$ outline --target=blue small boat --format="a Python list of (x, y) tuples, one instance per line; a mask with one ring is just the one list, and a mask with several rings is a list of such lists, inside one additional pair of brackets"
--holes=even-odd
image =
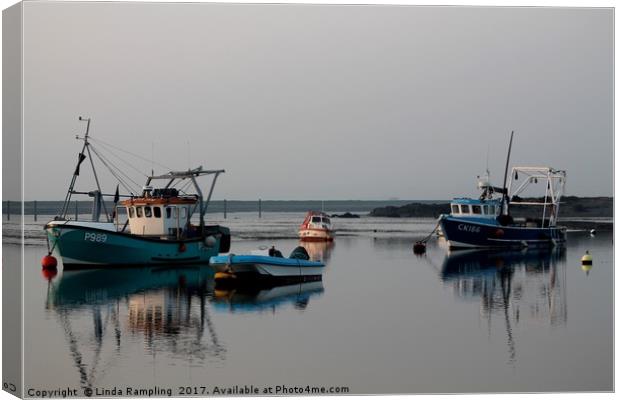
[(321, 280), (324, 264), (323, 262), (310, 261), (308, 254), (302, 246), (298, 246), (291, 254), (288, 258), (282, 257), (280, 252), (274, 249), (270, 249), (271, 254), (264, 254), (264, 251), (255, 251), (256, 254), (242, 255), (237, 255), (233, 254), (214, 256), (210, 258), (209, 264), (216, 270), (216, 279), (222, 277), (231, 278), (255, 277), (259, 278), (278, 279), (304, 281)]
[[(486, 176), (479, 180), (478, 187), (482, 190), (482, 194), (478, 199), (466, 198), (455, 198), (451, 203), (451, 214), (439, 216), (439, 226), (450, 248), (482, 247), (489, 248), (514, 247), (512, 248), (551, 246), (562, 244), (566, 241), (566, 228), (557, 226), (560, 199), (563, 193), (566, 179), (566, 172), (548, 167), (513, 167), (507, 185), (508, 165), (512, 140), (511, 135), (503, 187), (499, 188), (490, 185), (488, 169)], [(520, 198), (529, 188), (544, 185), (545, 196), (540, 198), (524, 199)], [(522, 210), (535, 208), (536, 214), (520, 219), (514, 218), (509, 210), (517, 206)], [(493, 197), (498, 193), (502, 197)]]

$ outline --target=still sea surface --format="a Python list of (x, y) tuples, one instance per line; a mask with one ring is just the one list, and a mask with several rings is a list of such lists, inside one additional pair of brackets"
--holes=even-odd
[[(46, 252), (42, 225), (51, 217), (39, 216), (36, 223), (27, 215), (24, 275), (25, 303), (25, 389), (50, 390), (66, 387), (97, 393), (128, 388), (170, 390), (175, 397), (188, 387), (203, 395), (212, 394), (215, 387), (230, 388), (248, 386), (277, 388), (346, 387), (350, 393), (383, 393), (559, 391), (609, 391), (613, 389), (613, 244), (610, 232), (591, 237), (587, 232), (569, 232), (567, 248), (543, 251), (448, 251), (442, 239), (432, 239), (424, 256), (413, 255), (412, 244), (435, 228), (434, 219), (395, 219), (364, 217), (357, 219), (334, 219), (337, 235), (333, 244), (304, 244), (313, 258), (326, 261), (323, 281), (275, 287), (217, 288), (209, 266), (78, 271), (63, 272), (61, 265), (56, 276), (41, 274), (40, 259)], [(259, 220), (256, 211), (209, 215), (210, 222), (229, 226), (233, 235), (231, 251), (239, 255), (263, 245), (274, 245), (286, 255), (300, 244), (295, 234), (304, 212), (264, 212)], [(20, 226), (5, 222), (3, 251), (7, 260), (21, 249), (10, 242)], [(580, 258), (588, 249), (595, 261), (590, 271), (581, 267)]]

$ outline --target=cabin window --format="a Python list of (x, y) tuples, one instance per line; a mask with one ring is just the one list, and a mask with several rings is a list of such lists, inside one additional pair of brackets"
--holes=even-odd
[(323, 222), (327, 224), (330, 224), (330, 222), (329, 218), (323, 218)]
[(186, 207), (183, 207), (182, 210), (182, 218), (187, 218), (188, 210)]
[(487, 205), (483, 205), (483, 214), (489, 214), (489, 206)]
[(479, 205), (472, 205), (472, 210), (473, 214), (481, 214), (482, 212), (481, 206)]
[(134, 218), (134, 208), (132, 207), (127, 207), (127, 211), (129, 216), (129, 218)]
[(470, 206), (468, 205), (460, 205), (462, 215), (463, 214), (470, 214)]
[(459, 206), (455, 204), (452, 204), (451, 207), (452, 213), (455, 214), (459, 214)]
[(161, 218), (162, 213), (161, 212), (161, 208), (157, 206), (155, 207), (153, 207), (154, 217), (157, 218)]
[(166, 207), (166, 218), (169, 219), (172, 217), (172, 208), (170, 207)]
[(143, 210), (141, 206), (137, 206), (139, 207), (136, 207), (136, 214), (137, 218), (142, 218), (143, 214)]
[(312, 216), (311, 222), (314, 223), (320, 223), (321, 221), (320, 217), (315, 217), (317, 216), (313, 217)]
[(152, 210), (150, 206), (145, 206), (144, 211), (145, 213), (145, 217), (150, 218), (152, 217)]
[(496, 211), (496, 209), (495, 205), (489, 205), (489, 214), (491, 215), (495, 215)]

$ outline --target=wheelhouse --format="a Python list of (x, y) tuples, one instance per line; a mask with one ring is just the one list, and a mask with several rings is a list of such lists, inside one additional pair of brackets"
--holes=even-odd
[[(204, 217), (217, 177), (224, 170), (205, 171), (200, 167), (194, 170), (176, 172), (172, 171), (165, 175), (149, 177), (141, 195), (120, 202), (119, 207), (123, 207), (127, 217), (127, 222), (122, 231), (129, 225), (130, 234), (157, 237), (164, 239), (183, 239), (202, 235), (204, 228)], [(202, 174), (213, 174), (214, 178), (205, 204), (202, 201), (202, 193), (196, 183), (195, 177)], [(171, 187), (175, 181), (181, 181), (189, 178), (195, 187), (196, 194), (186, 194), (175, 188)], [(164, 188), (154, 188), (150, 186), (152, 180), (169, 180)], [(200, 217), (200, 226), (195, 226), (190, 223), (194, 213)]]
[(322, 229), (331, 230), (331, 221), (328, 215), (322, 212), (316, 212), (311, 211), (307, 215), (302, 225), (302, 230), (303, 228), (310, 229)]
[(450, 215), (456, 217), (466, 217), (494, 219), (500, 214), (501, 206), (499, 200), (483, 200), (464, 198), (457, 198), (452, 201), (450, 205)]
[(181, 238), (188, 227), (192, 215), (197, 205), (198, 201), (195, 197), (172, 195), (174, 196), (164, 196), (158, 193), (145, 190), (144, 196), (123, 201), (121, 206), (124, 206), (128, 219), (130, 233), (138, 235)]
[(331, 221), (330, 221), (329, 217), (325, 216), (320, 216), (316, 215), (311, 217), (310, 224), (315, 224), (320, 225), (318, 224), (329, 225), (327, 226), (331, 225)]

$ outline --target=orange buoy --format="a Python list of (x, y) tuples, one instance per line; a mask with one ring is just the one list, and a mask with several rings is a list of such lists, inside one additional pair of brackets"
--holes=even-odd
[(234, 279), (237, 277), (233, 273), (220, 271), (215, 273), (214, 278), (216, 280), (223, 280)]
[(51, 254), (47, 254), (49, 255), (44, 256), (41, 261), (42, 267), (43, 269), (47, 269), (51, 270), (56, 269), (57, 265), (57, 259), (53, 256)]

